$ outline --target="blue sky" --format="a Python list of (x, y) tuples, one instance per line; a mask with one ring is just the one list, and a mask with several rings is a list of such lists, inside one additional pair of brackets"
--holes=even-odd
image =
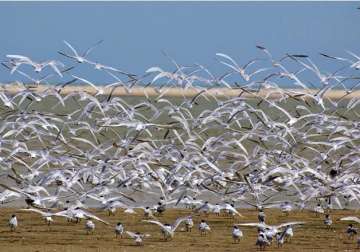
[[(160, 52), (164, 50), (182, 64), (200, 63), (220, 72), (219, 65), (214, 59), (217, 52), (229, 54), (241, 63), (245, 63), (252, 58), (264, 56), (255, 47), (256, 43), (267, 47), (276, 58), (286, 53), (304, 53), (310, 55), (321, 68), (328, 69), (333, 67), (328, 60), (319, 58), (318, 51), (340, 56), (347, 56), (345, 49), (360, 54), (360, 12), (357, 2), (137, 2), (133, 3), (125, 2), (0, 2), (0, 24), (2, 33), (0, 39), (0, 54), (3, 60), (6, 54), (22, 54), (38, 60), (60, 59), (69, 64), (70, 62), (57, 54), (58, 50), (68, 50), (62, 40), (67, 40), (80, 50), (85, 49), (100, 39), (104, 39), (103, 43), (91, 54), (90, 58), (96, 61), (136, 73), (142, 73), (151, 66), (160, 66), (166, 69), (172, 69), (171, 62)], [(89, 67), (76, 69), (77, 73), (95, 82), (105, 81), (105, 77)], [(7, 81), (21, 78), (15, 74), (11, 76), (5, 69), (0, 68), (0, 81)]]

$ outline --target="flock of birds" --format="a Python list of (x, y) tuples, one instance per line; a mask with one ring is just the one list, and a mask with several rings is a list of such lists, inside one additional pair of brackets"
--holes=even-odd
[[(14, 94), (4, 89), (0, 93), (1, 108), (0, 137), (0, 184), (1, 188), (0, 201), (3, 205), (28, 206), (19, 210), (39, 213), (50, 226), (54, 217), (62, 217), (74, 222), (86, 219), (85, 229), (89, 234), (95, 230), (94, 221), (110, 224), (85, 209), (92, 207), (114, 214), (118, 208), (129, 214), (139, 211), (144, 211), (144, 222), (159, 226), (166, 240), (173, 238), (177, 228), (183, 223), (190, 232), (194, 224), (191, 216), (180, 217), (174, 224), (161, 223), (157, 217), (170, 207), (192, 208), (194, 213), (217, 214), (224, 212), (232, 216), (242, 216), (236, 208), (247, 206), (259, 210), (259, 223), (241, 223), (233, 225), (232, 236), (236, 243), (243, 235), (240, 226), (253, 226), (258, 228), (257, 245), (263, 250), (275, 238), (279, 246), (293, 236), (293, 225), (306, 225), (306, 222), (290, 222), (277, 225), (267, 225), (263, 209), (268, 208), (280, 208), (287, 213), (295, 209), (309, 209), (323, 215), (331, 209), (359, 207), (360, 177), (360, 124), (358, 111), (360, 99), (354, 95), (360, 84), (356, 69), (360, 70), (360, 57), (350, 51), (348, 59), (321, 53), (320, 56), (339, 68), (330, 73), (319, 69), (309, 56), (301, 54), (287, 54), (276, 60), (264, 46), (256, 46), (263, 55), (242, 65), (227, 54), (217, 52), (216, 59), (226, 72), (218, 77), (202, 64), (181, 65), (165, 53), (176, 69), (168, 72), (157, 66), (149, 68), (144, 75), (135, 74), (91, 60), (91, 53), (102, 41), (81, 53), (68, 42), (64, 41), (67, 50), (58, 52), (69, 64), (54, 59), (40, 62), (23, 55), (7, 55), (1, 65), (12, 75), (28, 79), (31, 84), (15, 81), (23, 88)], [(80, 65), (93, 67), (99, 73), (113, 79), (112, 83), (99, 86), (75, 73)], [(115, 226), (115, 234), (121, 236), (126, 233), (139, 245), (149, 235), (126, 230), (121, 222)], [(157, 95), (140, 98), (131, 97), (133, 87), (153, 87)], [(65, 87), (79, 82), (91, 86), (94, 92), (76, 91), (65, 93)], [(212, 90), (221, 87), (238, 91), (238, 96), (217, 96)], [(340, 87), (346, 91), (342, 97), (330, 99), (327, 92)], [(197, 227), (203, 236), (212, 229), (204, 218)], [(36, 91), (37, 85), (46, 84), (51, 78), (60, 78), (59, 84), (46, 86), (44, 91)], [(181, 94), (177, 99), (166, 96), (167, 90), (176, 86)], [(114, 96), (116, 88), (124, 88), (129, 97)], [(14, 214), (8, 223), (13, 231), (19, 224)], [(357, 233), (351, 223), (347, 231), (351, 238)], [(323, 223), (331, 227), (332, 221), (328, 213)], [(286, 83), (299, 88), (292, 90), (281, 88)], [(341, 220), (359, 222), (358, 218), (349, 216)], [(189, 90), (196, 90), (192, 96), (184, 93)], [(265, 96), (258, 94), (260, 90), (267, 91)], [(318, 91), (309, 90), (314, 83)]]

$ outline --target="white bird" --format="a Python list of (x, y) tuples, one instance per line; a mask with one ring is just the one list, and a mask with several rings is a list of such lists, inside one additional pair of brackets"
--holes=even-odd
[(187, 232), (191, 232), (192, 228), (193, 228), (194, 224), (193, 220), (191, 216), (189, 216), (185, 221), (186, 230)]
[(284, 235), (286, 240), (290, 241), (291, 239), (294, 235), (293, 230), (291, 225), (290, 225), (286, 226), (286, 227), (284, 231), (285, 232)]
[(360, 57), (357, 55), (349, 51), (347, 51), (349, 54), (353, 56), (356, 60), (353, 62), (352, 61), (352, 65), (350, 67), (355, 69), (358, 70), (360, 69)]
[[(56, 212), (55, 214), (50, 212), (50, 209), (48, 209), (48, 212), (44, 212), (38, 209), (31, 208), (29, 209), (20, 209), (20, 211), (24, 211), (31, 212), (39, 213), (44, 220), (47, 224), (48, 225), (50, 225), (53, 221), (52, 216), (56, 216)], [(57, 216), (59, 216), (58, 214)]]
[(201, 235), (205, 235), (212, 230), (211, 229), (210, 227), (205, 220), (201, 220), (200, 224), (199, 225), (199, 230)]
[(175, 233), (175, 231), (180, 224), (188, 219), (188, 217), (183, 217), (176, 219), (176, 220), (173, 225), (167, 224), (162, 224), (161, 222), (153, 220), (143, 220), (143, 222), (151, 223), (160, 226), (161, 230), (164, 235), (165, 240), (167, 240), (169, 238), (173, 238)]
[(236, 215), (240, 217), (242, 217), (244, 216), (240, 214), (234, 207), (234, 206), (228, 203), (226, 203), (222, 206), (222, 210), (223, 209), (228, 212), (231, 216), (235, 216)]
[(151, 237), (150, 236), (149, 234), (142, 234), (139, 232), (133, 233), (135, 232), (126, 231), (127, 234), (135, 241), (136, 245), (140, 246), (143, 245), (143, 239), (147, 237)]
[(235, 71), (235, 72), (239, 73), (242, 78), (246, 81), (249, 81), (252, 76), (258, 73), (269, 70), (271, 68), (262, 68), (257, 70), (250, 74), (249, 74), (245, 72), (246, 68), (256, 62), (256, 60), (252, 60), (250, 61), (242, 67), (241, 67), (229, 56), (225, 54), (221, 53), (216, 53), (216, 55), (224, 58), (231, 62), (231, 64), (228, 63), (223, 61), (220, 61), (220, 63), (229, 67)]
[(281, 204), (280, 205), (281, 211), (285, 213), (287, 215), (289, 215), (289, 212), (291, 212), (293, 208), (292, 207), (291, 203), (286, 201), (287, 202), (285, 202)]
[(18, 226), (18, 222), (17, 218), (15, 214), (13, 214), (9, 221), (10, 230), (13, 231), (15, 231)]
[(278, 230), (284, 227), (296, 225), (302, 225), (306, 223), (307, 222), (298, 221), (294, 221), (296, 222), (290, 222), (284, 223), (277, 225), (270, 225), (263, 223), (244, 223), (236, 224), (234, 225), (241, 226), (246, 226), (255, 227), (272, 230), (276, 233), (280, 231)]
[(122, 223), (120, 222), (119, 221), (115, 227), (115, 231), (116, 237), (119, 236), (122, 238), (123, 236), (124, 231), (124, 227)]
[(243, 237), (243, 233), (240, 229), (240, 228), (235, 225), (233, 227), (232, 233), (232, 237), (234, 241), (234, 243), (237, 243), (241, 241), (239, 240)]
[(10, 202), (15, 200), (21, 197), (21, 194), (13, 191), (11, 191), (7, 189), (5, 190), (4, 191), (0, 193), (0, 201), (2, 204)]
[(270, 244), (270, 243), (266, 237), (264, 232), (259, 232), (255, 245), (256, 243), (256, 246), (259, 246), (260, 250), (265, 250), (266, 246), (269, 246)]
[(325, 215), (324, 224), (327, 226), (328, 230), (330, 228), (332, 224), (332, 220), (329, 214), (327, 214)]
[(287, 225), (283, 232), (278, 232), (276, 235), (276, 240), (279, 248), (280, 247), (286, 242), (284, 241), (291, 241), (289, 240), (293, 237), (293, 233), (292, 226), (289, 225), (288, 227)]
[(317, 204), (317, 205), (314, 209), (314, 213), (315, 211), (316, 215), (320, 214), (324, 214), (325, 211), (324, 210), (322, 206), (320, 205), (322, 204)]
[(88, 234), (93, 233), (95, 229), (95, 225), (91, 220), (87, 220), (85, 224), (85, 229), (87, 233)]
[(63, 67), (65, 66), (62, 62), (54, 60), (52, 60), (41, 62), (36, 62), (25, 56), (19, 55), (6, 55), (7, 58), (10, 58), (10, 62), (12, 66), (11, 69), (11, 74), (19, 70), (17, 70), (22, 64), (31, 65), (34, 69), (35, 72), (38, 73), (42, 71), (45, 67), (50, 66), (60, 77), (64, 77), (58, 67)]
[(104, 65), (98, 62), (93, 62), (89, 60), (86, 60), (86, 63), (93, 65), (96, 70), (103, 70), (108, 73), (112, 76), (114, 77), (114, 75), (107, 71), (112, 71), (117, 72), (123, 75), (125, 75), (133, 79), (134, 79), (136, 75), (125, 72), (116, 68), (110, 66)]
[(203, 204), (197, 208), (193, 210), (195, 211), (193, 212), (198, 212), (202, 213), (200, 212), (207, 214), (211, 212), (214, 208), (214, 205), (211, 204), (207, 201), (205, 201), (204, 204)]
[(109, 225), (109, 223), (105, 221), (90, 213), (78, 208), (72, 209), (71, 208), (60, 212), (58, 212), (53, 215), (59, 216), (63, 216), (68, 218), (71, 220), (77, 220), (78, 223), (80, 219), (93, 219), (103, 223), (107, 225)]
[(212, 211), (215, 215), (220, 216), (221, 210), (222, 209), (220, 205), (217, 203), (216, 203)]
[(64, 53), (60, 51), (58, 53), (64, 56), (75, 60), (79, 63), (83, 63), (87, 61), (86, 57), (89, 55), (92, 50), (96, 48), (99, 44), (103, 42), (103, 40), (98, 41), (98, 42), (84, 52), (85, 53), (80, 54), (77, 52), (71, 44), (64, 40), (64, 42), (70, 49), (73, 53), (73, 55), (71, 55)]

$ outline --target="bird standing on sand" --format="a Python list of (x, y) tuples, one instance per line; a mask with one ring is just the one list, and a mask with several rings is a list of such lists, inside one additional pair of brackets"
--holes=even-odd
[(15, 231), (18, 225), (18, 221), (16, 216), (17, 215), (13, 214), (9, 221), (10, 230), (13, 231)]
[(185, 221), (186, 230), (187, 232), (191, 232), (192, 229), (194, 225), (194, 223), (191, 216), (189, 216)]
[(90, 220), (87, 220), (86, 225), (85, 223), (85, 227), (87, 234), (89, 234), (93, 232), (95, 228), (95, 224)]
[(356, 227), (355, 229), (352, 224), (349, 224), (348, 229), (347, 227), (346, 234), (347, 234), (349, 239), (353, 239), (354, 237), (357, 233)]
[(118, 222), (116, 226), (115, 227), (115, 231), (116, 237), (120, 236), (121, 239), (123, 237), (124, 227), (121, 222)]
[(54, 223), (54, 221), (51, 216), (46, 216), (44, 219), (44, 220), (47, 224), (49, 227), (53, 221)]
[(157, 205), (156, 211), (158, 215), (162, 215), (165, 211), (166, 209), (165, 204), (164, 204), (160, 202), (158, 202), (158, 207)]
[(240, 217), (244, 217), (234, 208), (234, 204), (225, 203), (225, 205), (221, 208), (224, 209), (225, 209), (225, 211), (229, 216), (233, 218), (237, 215)]
[(270, 244), (270, 243), (267, 239), (264, 232), (260, 231), (257, 238), (256, 242), (256, 246), (259, 246), (260, 251), (261, 250), (265, 250), (266, 246), (269, 246)]
[(204, 204), (194, 210), (195, 212), (204, 213), (206, 215), (207, 215), (211, 212), (212, 208), (212, 207), (207, 200), (206, 202), (205, 200)]
[(216, 216), (220, 216), (221, 208), (221, 207), (217, 202), (213, 210), (213, 212)]
[(265, 218), (266, 216), (262, 208), (260, 209), (259, 210), (258, 217), (259, 223), (265, 223)]
[(277, 242), (278, 248), (282, 247), (285, 241), (284, 236), (284, 232), (278, 232), (275, 237)]
[[(357, 234), (357, 230), (354, 228), (352, 224), (350, 224), (347, 229), (346, 232), (348, 235), (349, 239), (351, 239)], [(358, 217), (352, 216), (348, 216), (340, 219), (342, 221), (354, 221), (358, 223), (360, 223), (360, 219)], [(359, 250), (360, 246), (360, 237), (358, 237), (357, 240), (357, 247)]]
[(292, 204), (291, 206), (290, 202), (286, 201), (281, 204), (280, 205), (281, 210), (284, 214), (285, 213), (286, 216), (290, 215), (289, 214), (292, 210)]
[(149, 206), (147, 206), (146, 208), (145, 206), (144, 213), (144, 218), (150, 218), (152, 216), (152, 212)]
[(126, 231), (126, 232), (129, 236), (135, 240), (136, 245), (141, 246), (143, 245), (143, 240), (145, 237), (149, 237), (151, 235), (147, 234), (142, 234), (139, 232), (133, 233), (135, 232)]
[(273, 238), (276, 234), (277, 232), (275, 231), (278, 231), (273, 228), (266, 228), (265, 227), (264, 232), (266, 238), (269, 242), (271, 244), (273, 240)]
[(210, 227), (205, 220), (201, 220), (200, 224), (199, 225), (199, 230), (201, 235), (206, 235), (207, 233), (207, 232), (211, 231), (211, 228)]
[(284, 233), (284, 234), (286, 241), (290, 241), (293, 236), (294, 236), (293, 230), (291, 225), (287, 225), (289, 226), (286, 226)]
[(169, 235), (169, 231), (171, 231), (171, 225), (167, 223), (166, 222), (163, 226), (162, 230), (161, 228), (161, 233), (163, 234), (164, 240), (167, 240), (172, 237)]
[(238, 243), (240, 242), (240, 238), (243, 237), (243, 233), (242, 232), (239, 228), (238, 226), (234, 225), (233, 228), (232, 233), (232, 237), (234, 241), (234, 243)]
[(324, 210), (320, 203), (318, 203), (316, 207), (314, 209), (315, 214), (318, 218), (319, 214), (323, 214), (324, 212)]
[(275, 237), (277, 242), (278, 248), (283, 246), (284, 243), (290, 241), (290, 239), (293, 235), (293, 233), (292, 226), (288, 224), (282, 232), (277, 232)]
[(327, 227), (329, 230), (331, 228), (332, 222), (331, 218), (329, 214), (326, 214), (325, 216), (324, 223)]

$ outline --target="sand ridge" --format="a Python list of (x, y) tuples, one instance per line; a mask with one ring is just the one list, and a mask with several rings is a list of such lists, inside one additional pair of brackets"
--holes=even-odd
[[(187, 89), (171, 87), (164, 87), (159, 90), (157, 88), (149, 87), (134, 87), (130, 89), (122, 87), (118, 87), (113, 90), (112, 96), (158, 96), (161, 94), (172, 97), (193, 97), (206, 88), (187, 88)], [(253, 94), (248, 93), (239, 88), (230, 89), (228, 88), (208, 88), (203, 95), (219, 97), (235, 97), (241, 95), (242, 97), (253, 98), (257, 96), (264, 97), (268, 96), (268, 98), (279, 98), (280, 94), (279, 90), (273, 89), (262, 89), (257, 92), (253, 92)], [(349, 99), (356, 97), (360, 97), (360, 90), (356, 90), (349, 94), (346, 90), (339, 90), (336, 89), (327, 91), (323, 96), (330, 99), (338, 99), (347, 94), (346, 98)], [(61, 94), (66, 95), (72, 92), (86, 92), (92, 94), (96, 94), (97, 90), (91, 86), (77, 85), (70, 85), (63, 88), (62, 87)], [(24, 86), (15, 83), (13, 84), (0, 84), (0, 91), (6, 92), (10, 94), (15, 94), (24, 90), (25, 90)], [(281, 89), (292, 95), (307, 93), (313, 95), (315, 94), (320, 90), (312, 89), (305, 90), (301, 89)], [(46, 90), (50, 90), (56, 86), (49, 85), (39, 85), (35, 86), (31, 85), (30, 90), (37, 92), (45, 92)], [(112, 91), (112, 88), (105, 88), (99, 85), (99, 89), (103, 90), (105, 95), (109, 95)]]

